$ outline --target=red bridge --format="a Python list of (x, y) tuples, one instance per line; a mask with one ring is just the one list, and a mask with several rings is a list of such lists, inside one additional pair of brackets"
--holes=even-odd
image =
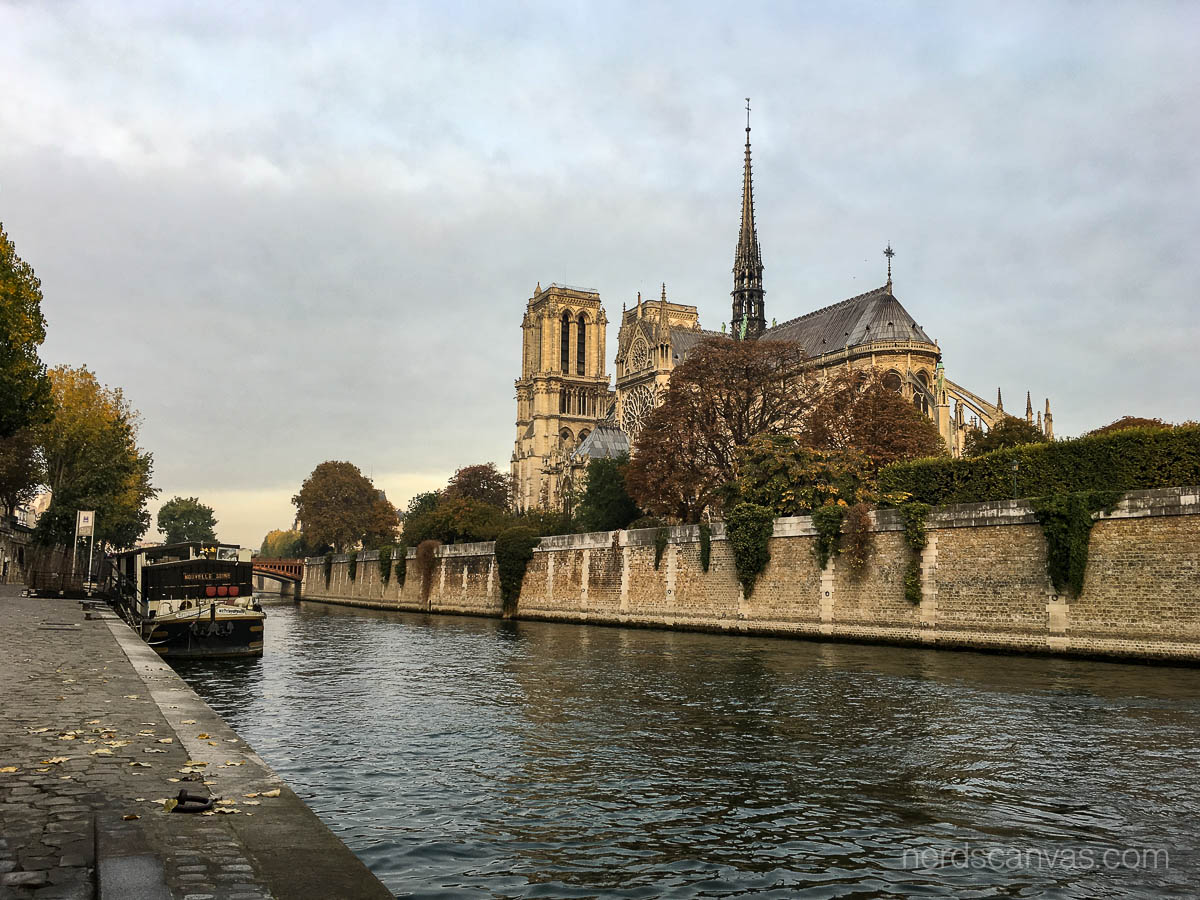
[(269, 575), (281, 581), (290, 581), (298, 585), (303, 579), (304, 559), (258, 558), (253, 559), (253, 570), (255, 574)]

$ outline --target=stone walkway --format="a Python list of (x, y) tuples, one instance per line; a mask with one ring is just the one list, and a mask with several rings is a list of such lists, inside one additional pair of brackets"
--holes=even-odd
[[(209, 707), (121, 621), (109, 614), (88, 620), (77, 601), (20, 597), (20, 588), (0, 587), (0, 898), (84, 898), (117, 896), (144, 882), (144, 896), (197, 900), (260, 900), (264, 898), (391, 897), (385, 888)], [(213, 814), (168, 813), (165, 802), (184, 788), (218, 798)]]

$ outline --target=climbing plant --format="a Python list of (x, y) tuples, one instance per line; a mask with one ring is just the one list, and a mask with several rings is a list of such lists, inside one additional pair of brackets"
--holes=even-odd
[(401, 543), (396, 550), (395, 559), (394, 572), (399, 587), (403, 589), (406, 583), (408, 550), (408, 545), (405, 543)]
[(352, 582), (356, 581), (358, 554), (355, 550), (354, 552), (349, 553), (347, 559), (347, 567), (349, 580)]
[(699, 525), (700, 557), (701, 567), (704, 572), (708, 572), (711, 558), (711, 527), (703, 523)]
[(928, 541), (926, 526), (926, 520), (932, 508), (929, 504), (918, 502), (909, 502), (900, 506), (899, 511), (904, 527), (904, 536), (911, 555), (907, 565), (904, 580), (904, 594), (906, 599), (915, 606), (921, 602), (922, 594), (920, 556)]
[(535, 530), (527, 526), (513, 526), (500, 533), (495, 543), (494, 554), (499, 575), (503, 612), (504, 616), (511, 616), (516, 612), (522, 583), (529, 562), (533, 556), (533, 552), (540, 542), (540, 538)]
[(751, 594), (757, 580), (770, 560), (769, 541), (773, 533), (775, 513), (771, 508), (749, 503), (740, 503), (733, 507), (725, 517), (726, 533), (734, 558), (737, 574), (747, 597)]
[(391, 545), (385, 545), (378, 550), (378, 559), (381, 583), (386, 586), (390, 581), (392, 570), (392, 555), (393, 551)]
[(1088, 558), (1090, 534), (1097, 513), (1110, 513), (1121, 497), (1120, 491), (1083, 491), (1033, 499), (1031, 503), (1036, 517), (1041, 525), (1047, 544), (1047, 570), (1056, 592), (1076, 598), (1082, 591)]
[(844, 531), (842, 553), (846, 559), (852, 572), (859, 573), (865, 569), (872, 548), (873, 538), (871, 530), (870, 507), (864, 503), (857, 503), (847, 509), (843, 524)]
[(441, 544), (435, 540), (430, 539), (422, 541), (417, 547), (416, 556), (417, 569), (421, 578), (421, 597), (423, 602), (428, 602), (432, 588), (432, 577), (436, 551)]
[(813, 547), (814, 553), (821, 569), (825, 568), (830, 558), (837, 554), (839, 537), (846, 507), (839, 505), (831, 504), (818, 507), (812, 511), (812, 522), (817, 534)]
[(333, 555), (331, 552), (324, 555), (324, 577), (326, 589), (330, 586), (333, 562)]
[(668, 531), (666, 527), (659, 527), (656, 532), (655, 539), (655, 558), (654, 567), (656, 571), (659, 570), (662, 557), (668, 545)]

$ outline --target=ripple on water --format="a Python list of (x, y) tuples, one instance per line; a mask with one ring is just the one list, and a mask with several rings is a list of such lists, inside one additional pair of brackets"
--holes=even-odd
[[(268, 608), (267, 649), (262, 660), (182, 666), (184, 676), (398, 895), (408, 897), (631, 897), (1058, 896), (1187, 896), (1200, 877), (1196, 859), (1200, 791), (1193, 777), (1200, 749), (1200, 671), (1086, 662), (388, 613), (306, 606)], [(1089, 869), (1065, 862), (1108, 848), (1169, 848), (1170, 869)], [(949, 852), (993, 849), (992, 866), (959, 866)]]

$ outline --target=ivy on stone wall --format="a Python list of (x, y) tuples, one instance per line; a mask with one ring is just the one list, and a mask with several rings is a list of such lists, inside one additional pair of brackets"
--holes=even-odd
[(845, 506), (830, 504), (812, 510), (812, 522), (817, 535), (813, 545), (813, 551), (822, 570), (827, 566), (829, 559), (837, 553), (839, 536), (845, 513)]
[(699, 524), (699, 531), (700, 553), (700, 561), (703, 572), (707, 573), (709, 569), (711, 554), (711, 527), (706, 524)]
[(1117, 491), (1085, 491), (1033, 499), (1031, 503), (1036, 517), (1041, 524), (1047, 545), (1047, 570), (1056, 592), (1078, 598), (1082, 590), (1087, 565), (1090, 534), (1097, 513), (1111, 513), (1122, 495)]
[(923, 595), (921, 580), (921, 555), (928, 542), (926, 521), (932, 508), (929, 504), (918, 502), (909, 502), (900, 506), (899, 511), (904, 527), (905, 540), (911, 554), (904, 576), (904, 597), (914, 605), (920, 604)]
[(324, 557), (324, 575), (325, 585), (328, 590), (331, 580), (333, 561), (333, 553), (326, 553)]
[(535, 530), (526, 526), (514, 526), (500, 533), (495, 543), (494, 553), (499, 577), (503, 610), (503, 615), (507, 617), (516, 613), (523, 579), (529, 562), (533, 556), (533, 552), (540, 542), (540, 538)]
[(421, 585), (421, 594), (422, 602), (428, 602), (432, 588), (432, 579), (436, 550), (442, 544), (438, 541), (430, 539), (417, 544), (416, 561), (419, 574), (422, 580)]
[(402, 542), (397, 549), (395, 557), (394, 571), (398, 585), (402, 590), (406, 584), (408, 550), (408, 545)]
[(356, 581), (358, 554), (356, 550), (348, 554), (347, 563), (347, 567), (349, 580), (352, 582)]
[(759, 576), (765, 569), (770, 559), (769, 541), (773, 533), (775, 514), (773, 509), (749, 503), (739, 503), (730, 510), (725, 519), (726, 533), (734, 558), (736, 571), (743, 588), (745, 596), (749, 597)]
[(873, 544), (873, 535), (871, 529), (870, 507), (865, 503), (860, 502), (848, 507), (843, 523), (842, 554), (845, 558), (852, 573), (857, 574), (865, 570)]
[(393, 550), (390, 545), (385, 545), (378, 550), (378, 558), (381, 583), (386, 586), (390, 581), (392, 570), (392, 556)]
[(668, 545), (668, 531), (666, 527), (659, 527), (655, 536), (655, 556), (654, 567), (656, 571), (659, 570), (662, 557)]

